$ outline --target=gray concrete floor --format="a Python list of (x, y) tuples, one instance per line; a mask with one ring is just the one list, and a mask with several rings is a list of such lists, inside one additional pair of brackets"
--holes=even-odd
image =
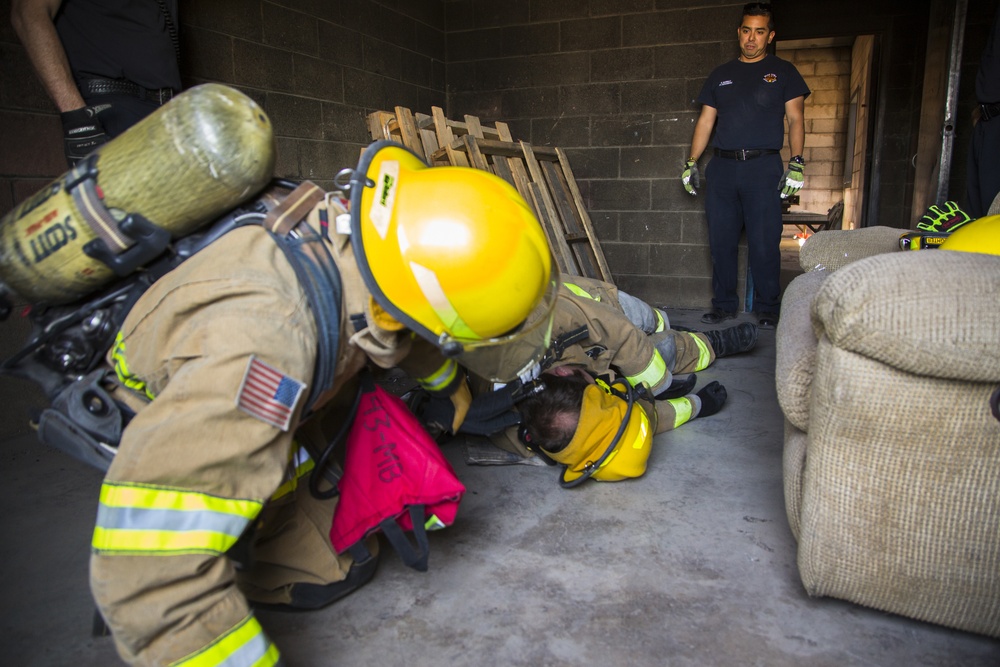
[[(545, 466), (467, 466), (462, 442), (449, 443), (444, 449), (467, 489), (456, 524), (431, 536), (430, 572), (410, 571), (388, 550), (372, 583), (331, 607), (312, 613), (260, 612), (261, 622), (276, 641), (291, 667), (316, 665), (408, 667), (434, 666), (723, 665), (896, 666), (1000, 666), (1000, 642), (832, 600), (807, 597), (796, 572), (796, 545), (787, 525), (781, 483), (782, 419), (774, 394), (774, 332), (762, 332), (757, 349), (748, 354), (723, 359), (699, 376), (699, 387), (715, 378), (728, 387), (729, 401), (721, 412), (657, 437), (646, 476), (623, 483), (588, 483), (570, 491), (559, 488), (556, 470)], [(0, 622), (5, 666), (117, 665), (111, 639), (91, 636), (93, 606), (87, 585), (88, 549), (101, 475), (39, 444), (25, 425), (25, 408), (38, 400), (27, 383), (0, 378), (0, 402), (5, 406), (0, 426), (0, 502), (4, 508), (0, 552), (4, 585)], [(700, 311), (670, 311), (674, 323), (697, 327)], [(4, 358), (13, 350), (5, 343), (0, 350)]]

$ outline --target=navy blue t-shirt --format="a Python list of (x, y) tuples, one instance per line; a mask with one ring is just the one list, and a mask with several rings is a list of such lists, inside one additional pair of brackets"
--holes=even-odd
[(784, 106), (786, 102), (800, 96), (808, 96), (810, 91), (804, 80), (792, 64), (773, 55), (767, 55), (764, 59), (751, 63), (733, 60), (715, 68), (706, 80), (696, 102), (716, 108), (717, 116), (713, 146), (723, 150), (752, 149), (767, 149), (780, 150), (784, 143)]
[[(180, 74), (173, 42), (166, 28), (166, 20), (157, 0), (64, 0), (55, 18), (55, 25), (75, 77), (79, 80), (89, 75), (115, 79), (124, 78), (149, 89), (170, 88), (181, 90)], [(166, 0), (166, 4), (176, 31), (177, 24), (177, 0)]]

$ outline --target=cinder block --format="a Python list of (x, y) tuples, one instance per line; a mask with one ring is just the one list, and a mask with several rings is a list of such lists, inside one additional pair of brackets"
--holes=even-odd
[[(291, 10), (272, 3), (261, 3), (261, 9), (263, 33), (263, 44), (287, 50), (314, 56), (318, 53), (318, 40), (317, 19), (303, 12)], [(223, 26), (228, 21), (220, 21)]]
[[(364, 145), (370, 142), (371, 138), (367, 130), (367, 115), (364, 108), (355, 106), (336, 103), (323, 103), (321, 107), (322, 121), (322, 136), (325, 140), (353, 142)], [(421, 108), (430, 108), (430, 104)]]
[(364, 68), (366, 72), (383, 75), (388, 78), (401, 79), (403, 50), (396, 46), (367, 36), (362, 39), (364, 59)]
[(268, 111), (276, 136), (315, 139), (323, 139), (321, 104), (318, 100), (297, 96), (274, 93), (268, 95)]
[(626, 178), (661, 178), (676, 171), (676, 149), (672, 147), (651, 146), (653, 147), (623, 147), (621, 151), (621, 177)]
[(587, 210), (610, 210), (627, 211), (650, 210), (650, 181), (642, 179), (643, 180), (592, 180), (590, 184), (590, 196), (587, 205)]
[(61, 123), (57, 115), (4, 111), (0, 111), (0, 144), (3, 148), (0, 152), (0, 173), (18, 177), (44, 177), (54, 178), (66, 171), (68, 167), (64, 155)]
[(652, 144), (653, 130), (652, 116), (648, 114), (629, 116), (619, 116), (595, 118), (592, 123), (593, 129), (591, 140), (594, 146), (623, 146), (648, 145)]
[(336, 64), (300, 54), (295, 54), (293, 58), (294, 64), (294, 92), (299, 95), (326, 101), (343, 102), (344, 96), (342, 67)]
[(652, 79), (654, 74), (654, 50), (650, 48), (627, 48), (610, 50), (596, 51), (590, 54), (592, 80), (596, 82), (609, 81), (632, 81)]
[(541, 116), (550, 116), (559, 114), (559, 89), (554, 87), (514, 90), (505, 90), (501, 92), (502, 106), (502, 114), (504, 118), (531, 118)]
[(661, 211), (627, 211), (620, 214), (619, 232), (621, 241), (635, 243), (645, 243), (651, 246), (661, 244), (675, 244), (681, 242), (681, 225), (680, 220), (672, 218), (669, 214)]
[(325, 21), (318, 21), (319, 46), (318, 53), (319, 59), (328, 60), (349, 67), (361, 68), (363, 64), (363, 54), (362, 37), (360, 33), (346, 29), (342, 26), (332, 24)]
[(621, 113), (621, 84), (615, 83), (591, 84), (564, 86), (560, 86), (560, 109), (566, 113), (575, 114), (589, 114), (593, 116)]
[(537, 145), (555, 146), (563, 149), (571, 147), (587, 147), (590, 143), (590, 119), (586, 116), (565, 116), (552, 118), (537, 118), (531, 120), (531, 143)]
[(649, 262), (649, 246), (644, 244), (638, 244), (615, 242), (602, 242), (601, 246), (610, 270), (614, 275), (625, 274), (647, 274)]
[(577, 181), (599, 179), (616, 179), (619, 175), (620, 148), (615, 147), (606, 148), (568, 149), (566, 153)]
[(233, 41), (234, 83), (271, 91), (292, 92), (294, 88), (293, 78), (290, 74), (294, 65), (292, 53), (287, 51), (264, 46), (237, 39)]
[(684, 79), (663, 79), (650, 81), (630, 81), (621, 83), (621, 107), (623, 113), (662, 112), (664, 100), (677, 99), (683, 99), (687, 84)]
[(561, 21), (560, 26), (559, 46), (561, 51), (581, 51), (586, 52), (601, 49), (609, 49), (621, 47), (621, 17), (617, 16), (603, 17)]
[(528, 72), (529, 85), (538, 86), (580, 84), (587, 83), (591, 80), (590, 73), (590, 56), (584, 52), (534, 56), (523, 59), (522, 68)]
[[(184, 40), (185, 62), (189, 65), (186, 74), (194, 77), (224, 83), (238, 83), (235, 73), (235, 57), (234, 38), (208, 30), (185, 27)], [(255, 57), (249, 52), (254, 46), (248, 42), (241, 42), (243, 56), (250, 61)], [(285, 61), (290, 65), (291, 59), (289, 54)], [(244, 81), (249, 85), (253, 85), (252, 81)]]
[(503, 52), (506, 56), (531, 55), (557, 52), (559, 43), (559, 23), (542, 23), (540, 24), (517, 25), (501, 28)]

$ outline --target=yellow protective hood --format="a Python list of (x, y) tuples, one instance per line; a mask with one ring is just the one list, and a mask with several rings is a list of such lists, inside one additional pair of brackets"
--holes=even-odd
[[(563, 475), (563, 482), (573, 482), (593, 470), (590, 476), (598, 481), (618, 481), (643, 475), (651, 449), (653, 430), (648, 416), (639, 402), (635, 402), (622, 436), (616, 445), (613, 441), (628, 412), (628, 405), (625, 399), (596, 384), (585, 387), (579, 422), (572, 440), (563, 450), (554, 453), (546, 452), (549, 457), (566, 466)], [(595, 465), (613, 444), (614, 448), (595, 471)]]

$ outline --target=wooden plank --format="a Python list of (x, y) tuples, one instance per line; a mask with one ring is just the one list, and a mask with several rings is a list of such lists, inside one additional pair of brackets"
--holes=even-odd
[(574, 175), (567, 157), (562, 149), (556, 148), (555, 150), (568, 187), (573, 199), (580, 223), (589, 240), (599, 271), (597, 277), (608, 283), (614, 283), (613, 276), (609, 267), (588, 213), (585, 206)]
[(373, 140), (391, 139), (392, 135), (389, 126), (390, 122), (394, 122), (395, 118), (394, 114), (384, 111), (376, 111), (368, 114), (368, 126), (370, 134)]
[(416, 127), (413, 115), (409, 108), (398, 106), (395, 109), (395, 116), (399, 129), (402, 144), (415, 152), (419, 155), (423, 155), (423, 145)]
[(592, 277), (601, 277), (596, 258), (587, 236), (584, 232), (576, 215), (569, 190), (556, 163), (547, 161), (540, 163), (561, 223), (561, 232), (573, 254), (577, 268), (577, 275)]
[(455, 136), (448, 121), (440, 107), (432, 107), (432, 114), (439, 147), (443, 148), (450, 164), (454, 166), (470, 166), (465, 154), (453, 146)]
[(532, 178), (532, 191), (538, 198), (537, 207), (540, 214), (544, 211), (545, 226), (556, 262), (562, 272), (579, 275), (574, 258), (563, 235), (556, 208), (548, 189), (545, 185), (545, 179), (534, 153), (532, 146), (522, 140), (520, 143), (528, 171)]
[(476, 168), (493, 174), (495, 173), (479, 148), (477, 144), (477, 138), (471, 134), (467, 134), (463, 136), (462, 140), (470, 165)]

